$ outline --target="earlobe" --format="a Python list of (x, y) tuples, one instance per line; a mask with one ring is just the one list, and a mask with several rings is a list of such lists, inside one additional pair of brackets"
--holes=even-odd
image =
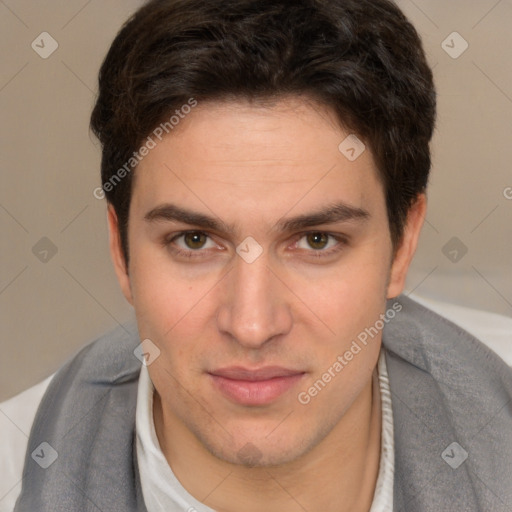
[(130, 279), (122, 248), (117, 215), (112, 205), (108, 203), (107, 215), (109, 234), (109, 245), (111, 257), (118, 280), (123, 294), (128, 302), (133, 306), (133, 300), (130, 283)]
[(416, 200), (409, 210), (400, 246), (396, 252), (391, 268), (387, 294), (387, 299), (396, 297), (402, 293), (405, 283), (407, 272), (416, 250), (421, 230), (426, 214), (427, 202), (425, 193), (423, 193), (418, 195)]

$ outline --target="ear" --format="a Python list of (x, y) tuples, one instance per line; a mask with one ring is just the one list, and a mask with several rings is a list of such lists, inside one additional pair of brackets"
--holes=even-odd
[(112, 205), (108, 204), (107, 214), (109, 234), (109, 245), (111, 257), (118, 280), (123, 294), (128, 302), (133, 306), (133, 301), (130, 284), (130, 280), (122, 249), (121, 240), (119, 231), (118, 218)]
[(419, 194), (414, 204), (409, 209), (401, 243), (397, 250), (392, 264), (388, 286), (387, 295), (387, 299), (396, 297), (402, 293), (405, 283), (407, 272), (417, 247), (417, 245), (426, 214), (427, 202), (425, 194)]

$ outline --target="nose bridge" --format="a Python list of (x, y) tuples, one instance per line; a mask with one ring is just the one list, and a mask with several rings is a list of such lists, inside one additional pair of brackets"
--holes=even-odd
[(235, 266), (228, 277), (227, 292), (221, 305), (221, 310), (218, 315), (219, 327), (222, 331), (227, 332), (241, 344), (254, 348), (258, 347), (277, 335), (287, 332), (291, 326), (290, 314), (284, 293), (272, 271), (268, 268), (270, 264), (267, 254), (262, 254), (256, 260), (249, 262), (240, 257), (236, 261)]

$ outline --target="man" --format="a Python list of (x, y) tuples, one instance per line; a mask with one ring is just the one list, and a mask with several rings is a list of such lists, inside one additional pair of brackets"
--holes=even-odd
[(300, 511), (369, 511), (510, 510), (512, 484), (506, 471), (512, 459), (512, 370), (496, 355), (464, 331), (401, 294), (426, 212), (426, 189), (431, 162), (429, 148), (435, 120), (435, 90), (418, 35), (399, 10), (387, 0), (214, 1), (156, 0), (143, 6), (119, 32), (101, 68), (98, 97), (90, 123), (102, 146), (102, 187), (95, 193), (107, 196), (111, 254), (122, 291), (135, 310), (137, 325), (120, 327), (84, 349), (56, 373), (38, 409), (27, 450), (22, 487), (15, 511), (77, 510)]

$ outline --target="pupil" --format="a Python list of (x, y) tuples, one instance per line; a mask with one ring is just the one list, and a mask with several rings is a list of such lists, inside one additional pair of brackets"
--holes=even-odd
[(327, 242), (327, 237), (325, 234), (321, 233), (314, 233), (309, 235), (308, 236), (308, 242), (312, 248), (316, 249), (320, 249), (326, 246)]

